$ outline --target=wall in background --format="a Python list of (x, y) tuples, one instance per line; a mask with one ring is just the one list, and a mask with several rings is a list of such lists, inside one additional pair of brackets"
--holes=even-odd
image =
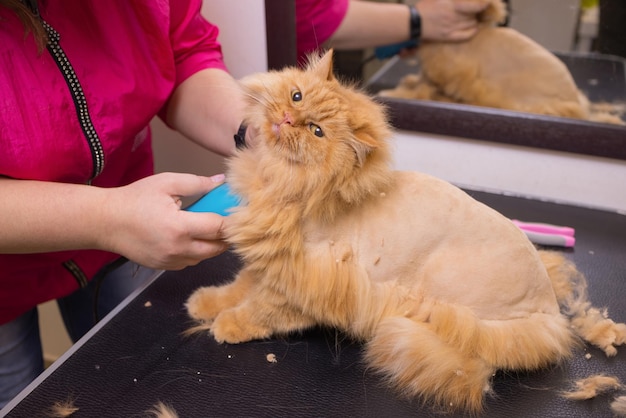
[(420, 171), (442, 178), (460, 186), (475, 190), (493, 191), (557, 202), (616, 211), (626, 214), (626, 194), (624, 190), (626, 183), (626, 161), (502, 144), (412, 132), (400, 131), (395, 136), (395, 164), (398, 169)]

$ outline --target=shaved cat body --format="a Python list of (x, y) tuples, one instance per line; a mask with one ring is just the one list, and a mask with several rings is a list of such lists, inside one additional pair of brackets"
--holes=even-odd
[(447, 182), (416, 172), (399, 172), (391, 169), (391, 133), (383, 107), (367, 96), (333, 77), (332, 51), (313, 59), (305, 70), (293, 68), (250, 76), (241, 82), (249, 97), (247, 121), (259, 135), (252, 144), (230, 159), (227, 176), (230, 186), (243, 200), (226, 221), (226, 237), (243, 261), (243, 268), (229, 285), (198, 288), (187, 301), (188, 313), (200, 323), (194, 330), (208, 330), (218, 342), (238, 343), (285, 334), (318, 325), (333, 326), (365, 343), (364, 357), (368, 367), (381, 373), (400, 392), (447, 409), (480, 412), (495, 370), (528, 370), (547, 366), (568, 357), (581, 336), (611, 354), (626, 340), (626, 327), (597, 314), (586, 300), (584, 277), (558, 253), (538, 252), (514, 223)]

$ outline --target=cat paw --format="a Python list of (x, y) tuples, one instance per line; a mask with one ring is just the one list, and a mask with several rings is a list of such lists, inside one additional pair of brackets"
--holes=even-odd
[(202, 321), (211, 321), (219, 314), (220, 310), (217, 295), (217, 287), (203, 287), (196, 290), (188, 299), (185, 305), (188, 313), (194, 319)]
[(236, 311), (229, 310), (221, 313), (216, 317), (211, 326), (211, 332), (215, 340), (219, 343), (226, 343), (235, 344), (249, 341), (257, 339), (263, 339), (271, 336), (271, 331), (265, 327), (255, 325), (251, 318), (244, 320), (238, 320)]

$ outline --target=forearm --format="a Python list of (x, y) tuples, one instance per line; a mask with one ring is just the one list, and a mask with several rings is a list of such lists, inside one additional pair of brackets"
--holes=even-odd
[[(356, 49), (386, 45), (407, 41), (410, 39), (410, 8), (403, 4), (377, 3), (373, 2), (352, 0), (349, 4), (348, 10), (340, 26), (330, 39), (325, 43), (325, 47), (333, 47), (337, 49)], [(420, 41), (441, 41), (454, 42), (467, 40), (474, 36), (478, 28), (477, 14), (483, 11), (490, 4), (485, 0), (471, 0), (463, 1), (441, 0), (419, 0), (414, 5), (421, 18), (421, 28)]]
[(0, 178), (0, 249), (0, 253), (32, 253), (91, 248), (101, 248), (100, 233), (102, 212), (106, 202), (105, 190), (85, 185), (65, 184)]
[(16, 254), (49, 252), (67, 250), (96, 249), (117, 253), (145, 266), (160, 269), (180, 269), (221, 253), (226, 249), (226, 244), (222, 241), (223, 217), (213, 213), (193, 213), (181, 210), (181, 196), (201, 196), (224, 181), (219, 175), (213, 178), (177, 173), (161, 173), (121, 187), (113, 188), (100, 188), (92, 186), (0, 178), (0, 253)]
[(173, 94), (167, 109), (166, 120), (169, 125), (196, 143), (221, 155), (229, 155), (236, 149), (233, 137), (242, 121), (244, 105), (244, 96), (236, 81), (227, 73), (218, 69), (206, 69), (195, 74), (181, 84)]
[(391, 44), (406, 41), (410, 36), (410, 15), (409, 8), (403, 4), (380, 3), (365, 1), (351, 1), (345, 17), (337, 30), (324, 46), (339, 49), (357, 49), (374, 46)]

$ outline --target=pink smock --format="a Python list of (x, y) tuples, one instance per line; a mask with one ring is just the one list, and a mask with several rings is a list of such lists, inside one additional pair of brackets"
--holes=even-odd
[[(125, 185), (153, 173), (153, 164), (149, 123), (154, 116), (162, 112), (175, 88), (195, 72), (207, 68), (225, 69), (217, 37), (219, 29), (200, 16), (201, 0), (130, 0), (118, 1), (88, 0), (49, 0), (39, 2), (40, 16), (58, 36), (58, 47), (38, 50), (32, 34), (25, 36), (24, 26), (11, 10), (0, 8), (0, 175), (10, 178), (85, 184), (106, 187)], [(99, 269), (118, 256), (102, 251), (70, 251), (42, 254), (0, 254), (0, 324), (8, 322), (40, 303), (67, 295), (91, 279)]]
[(296, 0), (296, 25), (298, 62), (302, 63), (306, 61), (306, 55), (319, 49), (334, 33), (338, 28), (345, 17), (349, 4), (349, 0)]

